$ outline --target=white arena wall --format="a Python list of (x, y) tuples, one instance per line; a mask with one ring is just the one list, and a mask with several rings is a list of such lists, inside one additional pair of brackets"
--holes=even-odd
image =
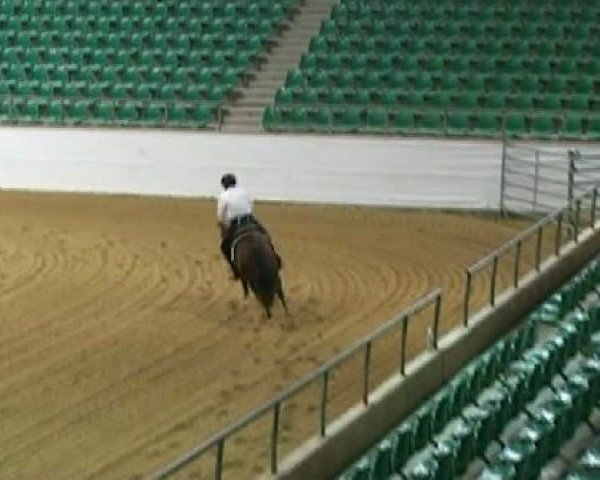
[[(118, 194), (214, 197), (220, 191), (219, 180), (223, 172), (233, 171), (258, 200), (298, 202), (337, 203), (427, 208), (496, 209), (500, 206), (500, 185), (502, 154), (502, 141), (452, 140), (368, 136), (257, 134), (229, 134), (213, 132), (117, 129), (2, 127), (0, 131), (0, 189), (61, 191)], [(559, 149), (584, 148), (590, 144), (569, 145), (544, 142), (541, 146)]]
[(238, 175), (240, 182), (249, 188), (258, 200), (476, 209), (496, 209), (499, 205), (502, 142), (430, 140), (368, 136), (262, 135), (150, 130), (39, 128), (0, 127), (0, 188), (15, 189), (130, 194), (213, 197), (219, 192), (219, 180), (222, 173), (232, 171)]

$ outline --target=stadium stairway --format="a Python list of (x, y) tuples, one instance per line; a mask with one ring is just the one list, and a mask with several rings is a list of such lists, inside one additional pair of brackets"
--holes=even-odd
[(291, 18), (284, 22), (279, 35), (275, 40), (267, 55), (247, 74), (248, 81), (244, 84), (237, 87), (232, 96), (223, 106), (224, 113), (222, 130), (226, 132), (258, 132), (262, 130), (262, 116), (264, 109), (272, 100), (274, 93), (284, 81), (287, 73), (299, 63), (302, 53), (306, 50), (311, 39), (319, 30), (323, 21), (329, 18), (335, 0), (301, 0)]

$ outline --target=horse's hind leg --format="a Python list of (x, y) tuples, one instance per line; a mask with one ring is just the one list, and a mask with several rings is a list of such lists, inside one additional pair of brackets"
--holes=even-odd
[(284, 309), (287, 315), (289, 315), (289, 313), (282, 286), (280, 282), (276, 293), (281, 302)]

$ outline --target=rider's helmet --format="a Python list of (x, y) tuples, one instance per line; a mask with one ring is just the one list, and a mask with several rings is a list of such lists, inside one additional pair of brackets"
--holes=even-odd
[(230, 173), (227, 173), (222, 176), (221, 180), (221, 184), (225, 190), (236, 185), (236, 178), (234, 174)]

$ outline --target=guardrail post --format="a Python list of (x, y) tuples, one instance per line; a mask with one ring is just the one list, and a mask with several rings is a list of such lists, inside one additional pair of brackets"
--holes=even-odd
[(592, 229), (595, 229), (596, 206), (597, 200), (598, 191), (597, 187), (594, 187), (592, 195), (591, 219), (591, 225)]
[(521, 240), (518, 240), (516, 246), (515, 253), (514, 276), (513, 282), (514, 288), (517, 288), (519, 283), (519, 276), (520, 264), (521, 250), (522, 244)]
[(273, 413), (273, 419), (271, 441), (271, 474), (277, 474), (278, 458), (278, 441), (279, 429), (280, 411), (281, 403), (277, 402), (274, 406)]
[(538, 229), (537, 236), (536, 254), (535, 261), (535, 265), (536, 271), (540, 272), (541, 256), (542, 240), (543, 232), (543, 228), (541, 225)]
[(555, 239), (555, 255), (558, 257), (560, 254), (562, 235), (563, 210), (558, 213), (557, 224), (557, 229)]
[(217, 445), (217, 449), (215, 465), (215, 480), (221, 480), (222, 478), (223, 454), (224, 456), (224, 438), (219, 440)]
[(463, 320), (463, 324), (465, 327), (468, 326), (469, 310), (470, 294), (471, 290), (472, 276), (471, 271), (467, 268), (466, 273), (467, 277), (466, 278), (465, 292), (464, 297)]
[(498, 257), (496, 254), (493, 259), (493, 260), (490, 289), (490, 302), (491, 306), (495, 306), (495, 298), (496, 282), (498, 263)]
[(574, 232), (575, 242), (578, 243), (579, 241), (579, 223), (580, 219), (581, 199), (577, 197), (576, 202), (575, 219)]
[(401, 350), (400, 374), (405, 375), (406, 357), (407, 336), (408, 334), (408, 322), (409, 318), (408, 315), (404, 315), (402, 319), (402, 327)]
[(371, 355), (371, 349), (372, 345), (371, 341), (367, 341), (365, 348), (364, 366), (363, 379), (363, 403), (368, 406), (369, 394), (369, 375)]
[(321, 437), (324, 437), (326, 432), (326, 410), (328, 393), (328, 389), (329, 371), (327, 370), (323, 373), (322, 382), (321, 397), (320, 420), (320, 427), (319, 432)]
[(441, 299), (442, 301), (441, 294), (436, 297), (435, 304), (434, 318), (433, 333), (433, 347), (436, 351), (438, 348), (438, 338), (439, 324), (441, 309)]

